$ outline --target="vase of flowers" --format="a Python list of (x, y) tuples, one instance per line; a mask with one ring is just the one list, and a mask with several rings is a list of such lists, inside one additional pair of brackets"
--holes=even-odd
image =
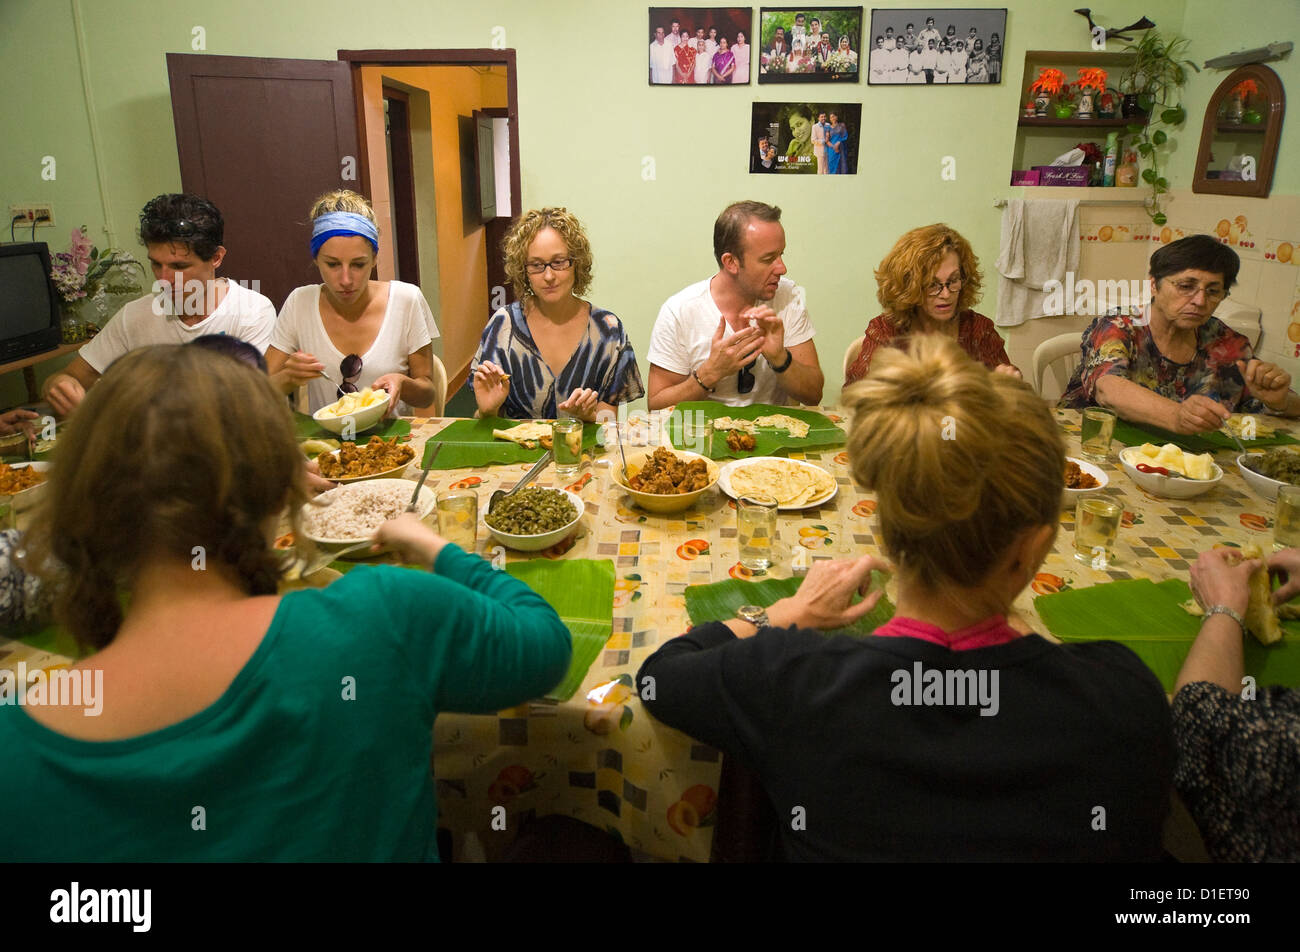
[(143, 267), (130, 253), (119, 249), (97, 249), (89, 238), (83, 226), (71, 232), (68, 251), (52, 254), (51, 276), (63, 302), (64, 318), (62, 333), (63, 343), (73, 343), (95, 335), (107, 319), (108, 295), (140, 294), (145, 273)]
[(1051, 104), (1052, 97), (1061, 91), (1064, 80), (1064, 73), (1058, 69), (1045, 67), (1040, 70), (1038, 78), (1031, 84), (1029, 91), (1034, 94), (1035, 116), (1045, 117)]
[(1105, 92), (1106, 88), (1107, 74), (1104, 69), (1084, 67), (1079, 70), (1077, 84), (1080, 94), (1077, 115), (1079, 119), (1089, 119), (1094, 118), (1096, 97)]
[(1248, 78), (1235, 85), (1231, 90), (1224, 115), (1224, 121), (1234, 125), (1242, 123), (1246, 110), (1246, 104), (1250, 96), (1259, 92), (1258, 86), (1254, 80)]

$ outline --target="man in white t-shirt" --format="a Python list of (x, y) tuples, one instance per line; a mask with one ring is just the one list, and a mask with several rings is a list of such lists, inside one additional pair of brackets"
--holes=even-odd
[(802, 288), (783, 277), (785, 240), (779, 208), (750, 200), (729, 205), (714, 223), (714, 253), (720, 270), (712, 277), (691, 285), (668, 299), (662, 307), (653, 328), (649, 352), (650, 365), (648, 403), (651, 410), (691, 400), (712, 399), (734, 407), (760, 403), (786, 405), (792, 400), (813, 405), (820, 403), (824, 385)]
[(139, 236), (146, 249), (155, 279), (154, 293), (126, 304), (93, 340), (84, 345), (69, 365), (46, 381), (43, 394), (58, 415), (67, 416), (79, 405), (85, 394), (116, 359), (137, 348), (159, 344), (182, 344), (210, 334), (230, 334), (266, 352), (276, 317), (275, 308), (267, 297), (215, 275), (227, 251), (222, 244), (225, 223), (217, 207), (199, 196), (166, 193), (148, 202), (141, 215)]

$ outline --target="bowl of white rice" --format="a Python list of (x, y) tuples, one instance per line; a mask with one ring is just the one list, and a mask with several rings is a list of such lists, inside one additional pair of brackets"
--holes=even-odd
[[(406, 479), (377, 479), (341, 485), (320, 495), (302, 507), (300, 515), (303, 535), (318, 545), (331, 546), (351, 545), (369, 539), (383, 523), (402, 514), (410, 502), (416, 483)], [(415, 512), (422, 519), (435, 507), (436, 495), (428, 486), (422, 487)]]

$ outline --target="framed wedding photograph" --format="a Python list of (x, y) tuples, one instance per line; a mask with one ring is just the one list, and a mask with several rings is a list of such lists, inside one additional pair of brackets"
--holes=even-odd
[(831, 175), (856, 174), (862, 107), (861, 103), (805, 102), (753, 103), (749, 149), (749, 172), (756, 174), (803, 175)]
[(908, 9), (872, 9), (865, 62), (869, 85), (913, 84), (954, 85), (1002, 83), (1003, 51), (1005, 47), (1006, 8), (912, 8)]
[(859, 63), (861, 47), (863, 7), (779, 8), (760, 8), (757, 63), (759, 83), (798, 83), (859, 82)]
[(747, 85), (751, 82), (751, 31), (753, 12), (750, 7), (650, 7), (649, 12), (649, 81), (651, 85), (701, 86)]

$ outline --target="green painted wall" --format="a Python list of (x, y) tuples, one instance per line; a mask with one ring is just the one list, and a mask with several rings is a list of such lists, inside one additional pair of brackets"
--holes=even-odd
[[(208, 54), (334, 59), (339, 48), (478, 48), (500, 38), (518, 52), (523, 205), (565, 204), (587, 223), (596, 253), (596, 278), (591, 298), (622, 316), (642, 357), (658, 307), (667, 295), (712, 272), (711, 231), (717, 212), (732, 199), (757, 198), (783, 206), (791, 277), (806, 286), (827, 378), (827, 400), (838, 396), (842, 352), (877, 311), (872, 270), (900, 233), (916, 225), (945, 220), (970, 238), (989, 272), (996, 256), (1000, 220), (991, 200), (1011, 193), (1008, 182), (1020, 96), (1021, 60), (1026, 49), (1086, 49), (1089, 36), (1072, 0), (1008, 0), (1004, 84), (992, 87), (839, 87), (835, 95), (863, 103), (862, 159), (857, 177), (775, 180), (746, 173), (750, 102), (822, 96), (824, 87), (649, 88), (646, 83), (647, 3), (624, 0), (482, 0), (470, 5), (432, 0), (379, 0), (363, 9), (342, 0), (175, 2), (161, 5), (145, 0), (8, 0), (0, 6), (0, 51), (7, 59), (6, 116), (0, 141), (0, 206), (27, 200), (53, 201), (58, 227), (39, 234), (60, 250), (71, 226), (86, 223), (95, 238), (135, 247), (134, 224), (145, 200), (180, 186), (164, 54), (191, 51), (193, 30), (202, 27)], [(1144, 0), (1140, 10), (1168, 32), (1191, 30), (1196, 60), (1291, 33), (1282, 24), (1300, 24), (1295, 0), (1262, 0), (1232, 14), (1213, 0)], [(1300, 133), (1293, 118), (1287, 125), (1276, 189), (1294, 194), (1300, 187)], [(89, 114), (94, 111), (109, 214), (103, 212), (90, 146)], [(1172, 185), (1185, 187), (1195, 145), (1190, 133), (1172, 165)], [(1217, 79), (1203, 75), (1189, 88), (1188, 110), (1198, 118)], [(1112, 2), (1092, 10), (1103, 24), (1129, 22), (1139, 8)], [(20, 376), (0, 378), (0, 407), (22, 400)], [(80, 16), (92, 105), (88, 110), (77, 52), (77, 10)], [(1293, 59), (1278, 70), (1294, 93), (1300, 73)], [(56, 156), (57, 179), (41, 180), (41, 158)], [(584, 37), (604, 44), (600, 50), (576, 56), (575, 41)], [(956, 159), (956, 180), (941, 180), (943, 157)], [(652, 159), (654, 179), (642, 176)], [(992, 6), (950, 1), (956, 7)]]

